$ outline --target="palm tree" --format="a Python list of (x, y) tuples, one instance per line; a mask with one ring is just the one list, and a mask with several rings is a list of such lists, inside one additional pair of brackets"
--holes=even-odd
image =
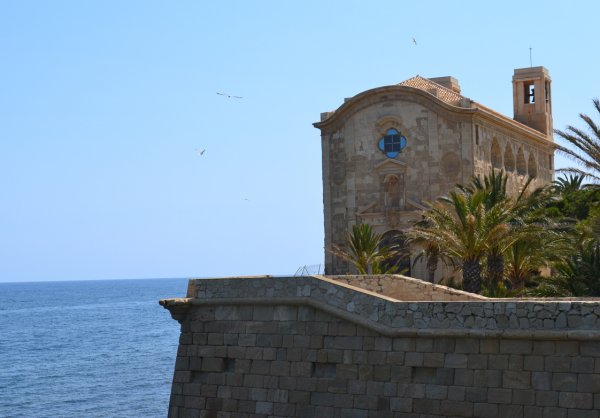
[(600, 241), (591, 239), (593, 240), (585, 240), (577, 246), (577, 251), (561, 263), (557, 263), (555, 267), (557, 271), (556, 275), (543, 281), (540, 286), (530, 291), (529, 294), (533, 296), (555, 297), (562, 296), (600, 296)]
[(533, 234), (525, 235), (512, 245), (505, 253), (506, 264), (505, 275), (512, 289), (523, 290), (526, 282), (529, 281), (540, 274), (540, 269), (553, 263), (558, 263), (564, 259), (564, 254), (567, 254), (572, 247), (571, 242), (570, 235), (559, 232), (555, 227), (551, 227), (542, 229)]
[(554, 191), (560, 194), (575, 192), (580, 190), (586, 187), (583, 183), (585, 176), (580, 174), (570, 174), (568, 175), (564, 175), (556, 180), (552, 182), (552, 187)]
[[(413, 264), (413, 266), (422, 259), (426, 258), (427, 280), (433, 284), (435, 281), (435, 275), (440, 259), (448, 264), (453, 260), (444, 259), (444, 254), (441, 250), (438, 243), (433, 241), (428, 240), (421, 236), (414, 234), (409, 230), (407, 236), (409, 243), (417, 248), (420, 247), (421, 251), (416, 254)], [(414, 225), (425, 228), (433, 226), (427, 219), (423, 219)]]
[(348, 233), (347, 240), (348, 251), (334, 245), (333, 254), (351, 263), (361, 275), (374, 274), (389, 274), (398, 273), (399, 268), (397, 261), (398, 249), (393, 245), (386, 245), (382, 235), (375, 233), (369, 224), (361, 224), (352, 226), (352, 232)]
[[(465, 186), (457, 186), (467, 193), (472, 193), (481, 192), (485, 196), (484, 201), (485, 207), (488, 211), (495, 206), (508, 203), (508, 196), (506, 188), (508, 177), (503, 170), (497, 171), (492, 169), (490, 173), (482, 178), (478, 177), (474, 177), (469, 185)], [(487, 280), (486, 287), (491, 296), (494, 296), (495, 291), (503, 278), (504, 272), (504, 252), (514, 241), (515, 236), (510, 234), (510, 229), (506, 228), (504, 234), (498, 236), (497, 242), (489, 242), (488, 248), (486, 252), (487, 260)], [(509, 209), (502, 212), (505, 217), (504, 222), (508, 222), (512, 216)]]
[[(547, 228), (542, 232), (543, 240), (534, 240), (522, 251), (534, 259), (539, 256), (544, 257), (553, 270), (553, 276), (539, 281), (538, 287), (527, 292), (532, 295), (555, 296), (588, 296), (600, 294), (600, 261), (595, 253), (600, 235), (600, 190), (592, 185), (582, 183), (586, 176), (579, 174), (565, 175), (557, 180), (547, 189), (554, 194), (554, 199), (543, 211), (548, 218), (548, 223), (553, 223), (554, 227)], [(593, 273), (595, 267), (597, 273)]]
[[(454, 260), (454, 266), (461, 265), (463, 270), (463, 285), (465, 290), (478, 293), (481, 289), (482, 263), (486, 265), (485, 288), (488, 295), (495, 296), (501, 285), (510, 285), (514, 282), (504, 283), (506, 265), (505, 258), (509, 251), (519, 242), (524, 241), (516, 250), (512, 261), (517, 261), (519, 266), (517, 270), (522, 268), (523, 251), (528, 248), (525, 243), (530, 241), (541, 242), (544, 231), (553, 229), (549, 221), (539, 209), (544, 207), (550, 195), (544, 188), (527, 195), (527, 189), (531, 182), (530, 178), (516, 198), (510, 197), (507, 192), (508, 176), (502, 171), (492, 171), (482, 178), (474, 177), (470, 184), (464, 186), (460, 185), (445, 198), (441, 198), (424, 214), (424, 218), (413, 227), (410, 233), (411, 239), (423, 249), (421, 256), (427, 256), (428, 260), (437, 263), (437, 258), (442, 258), (447, 265), (449, 260)], [(520, 287), (522, 272), (518, 272), (518, 279), (512, 287)], [(530, 256), (527, 261), (534, 261)]]
[(539, 274), (539, 267), (545, 263), (545, 259), (544, 254), (542, 254), (538, 245), (535, 245), (540, 241), (522, 239), (511, 246), (508, 250), (506, 256), (507, 265), (506, 270), (506, 278), (512, 283), (514, 288), (521, 288), (527, 279)]
[(488, 242), (486, 253), (487, 278), (486, 283), (487, 292), (490, 296), (494, 296), (504, 278), (505, 272), (505, 254), (521, 240), (539, 239), (539, 234), (542, 230), (539, 226), (540, 219), (537, 219), (537, 228), (532, 220), (532, 214), (544, 204), (546, 194), (539, 190), (529, 195), (525, 195), (533, 179), (529, 178), (519, 193), (515, 198), (510, 197), (507, 192), (508, 175), (502, 170), (493, 170), (482, 178), (474, 177), (469, 185), (457, 187), (467, 193), (475, 193), (480, 192), (484, 194), (484, 202), (487, 212), (496, 207), (496, 213), (502, 217), (495, 220), (499, 223), (508, 225), (503, 229), (504, 233), (495, 235), (495, 240)]
[(448, 197), (440, 198), (435, 204), (430, 204), (429, 210), (423, 214), (423, 221), (413, 226), (409, 232), (411, 239), (416, 242), (427, 243), (437, 250), (446, 259), (453, 259), (461, 266), (463, 277), (463, 287), (467, 292), (477, 293), (481, 292), (481, 263), (490, 242), (497, 240), (499, 236), (504, 235), (507, 225), (500, 222), (503, 208), (499, 205), (487, 210), (484, 201), (486, 197), (484, 191), (476, 191), (472, 193), (466, 193), (459, 189), (450, 192)]
[(409, 242), (418, 246), (424, 247), (416, 255), (413, 264), (413, 268), (421, 259), (426, 258), (427, 281), (435, 284), (435, 273), (436, 273), (440, 257), (440, 248), (436, 243), (423, 241), (417, 238), (413, 240), (409, 238)]
[[(580, 112), (579, 116), (586, 123), (588, 132), (570, 125), (566, 127), (566, 131), (558, 130), (553, 131), (561, 138), (574, 147), (573, 150), (563, 146), (558, 146), (559, 151), (570, 157), (576, 162), (583, 166), (583, 169), (575, 167), (558, 170), (561, 171), (575, 173), (600, 181), (600, 128), (589, 116)], [(592, 101), (596, 110), (600, 115), (600, 101), (597, 97)]]
[(589, 222), (589, 228), (594, 237), (600, 237), (600, 210), (597, 211), (591, 216)]
[[(485, 197), (484, 201), (487, 209), (500, 202), (505, 201), (508, 197), (506, 185), (507, 185), (508, 177), (503, 170), (499, 170), (492, 169), (489, 174), (486, 175), (482, 178), (475, 176), (472, 178), (471, 183), (465, 186), (461, 185), (457, 185), (458, 188), (468, 193), (473, 193), (477, 191), (485, 191)], [(522, 190), (525, 190), (531, 181), (530, 179)]]
[(560, 219), (556, 220), (546, 214), (545, 207), (558, 198), (550, 187), (538, 188), (528, 195), (524, 195), (530, 182), (527, 182), (521, 193), (514, 199), (510, 217), (511, 233), (516, 239), (510, 245), (505, 247), (504, 256), (507, 260), (505, 274), (508, 285), (513, 289), (521, 290), (526, 282), (539, 272), (540, 268), (546, 267), (552, 262), (559, 260), (569, 247), (568, 243), (573, 227)]
[(569, 218), (573, 221), (582, 221), (587, 219), (594, 210), (594, 208), (600, 205), (600, 186), (583, 182), (585, 178), (582, 174), (568, 175), (563, 174), (563, 176), (554, 181), (549, 189), (550, 192), (554, 194), (554, 201), (549, 203), (546, 209), (547, 215), (556, 218)]

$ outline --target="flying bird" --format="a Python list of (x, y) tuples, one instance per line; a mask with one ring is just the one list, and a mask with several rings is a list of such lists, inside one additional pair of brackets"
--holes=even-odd
[(197, 153), (201, 156), (205, 153), (205, 149), (199, 150), (201, 149), (195, 149), (196, 153)]
[(239, 96), (226, 94), (224, 93), (216, 92), (217, 95), (226, 96), (224, 97), (230, 98), (241, 99), (244, 97)]
[(415, 38), (413, 36), (412, 40), (415, 45), (417, 45), (417, 42)]

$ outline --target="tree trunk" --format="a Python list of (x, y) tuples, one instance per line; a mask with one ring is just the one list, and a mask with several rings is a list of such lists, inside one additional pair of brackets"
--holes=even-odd
[(437, 269), (438, 262), (438, 258), (437, 254), (431, 254), (430, 256), (429, 254), (427, 261), (428, 281), (432, 283), (434, 283), (435, 279), (435, 273)]
[(488, 275), (488, 291), (491, 296), (495, 296), (497, 291), (498, 285), (502, 280), (504, 275), (504, 258), (502, 254), (489, 254), (488, 257), (487, 273)]
[(480, 262), (477, 258), (477, 260), (469, 260), (463, 262), (463, 289), (468, 292), (473, 293), (479, 294), (481, 290), (481, 267)]
[(508, 279), (510, 282), (510, 287), (513, 289), (521, 290), (524, 288), (525, 278), (526, 277), (525, 273), (520, 270), (516, 272), (516, 273), (513, 278), (509, 277)]

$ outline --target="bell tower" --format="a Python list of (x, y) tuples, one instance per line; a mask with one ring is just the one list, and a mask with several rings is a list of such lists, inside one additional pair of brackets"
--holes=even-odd
[(553, 132), (552, 112), (551, 81), (548, 70), (542, 66), (534, 67), (515, 69), (512, 80), (513, 84), (514, 119), (519, 122), (524, 124), (545, 134), (551, 141)]

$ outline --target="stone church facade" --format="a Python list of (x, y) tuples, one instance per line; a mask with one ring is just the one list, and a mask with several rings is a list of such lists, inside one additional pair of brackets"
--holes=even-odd
[[(509, 175), (509, 191), (517, 193), (529, 177), (534, 178), (532, 187), (540, 186), (554, 180), (551, 80), (548, 71), (542, 66), (514, 70), (513, 81), (514, 119), (507, 117), (462, 95), (458, 82), (454, 77), (425, 78), (416, 76), (396, 85), (373, 88), (346, 100), (337, 110), (321, 114), (321, 121), (313, 125), (321, 131), (325, 235), (325, 274), (345, 274), (352, 271), (348, 263), (332, 254), (333, 246), (344, 247), (348, 233), (354, 224), (367, 223), (386, 238), (402, 240), (402, 232), (419, 219), (427, 203), (449, 192), (457, 183), (468, 183), (474, 175), (482, 176), (493, 168), (505, 170)], [(413, 265), (406, 260), (404, 267), (411, 269), (409, 276), (426, 279), (425, 265)]]

